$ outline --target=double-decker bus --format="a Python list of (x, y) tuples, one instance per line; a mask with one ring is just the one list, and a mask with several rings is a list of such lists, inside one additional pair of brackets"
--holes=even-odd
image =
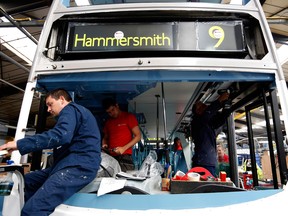
[[(120, 194), (109, 194), (97, 196), (95, 191), (81, 191), (56, 208), (52, 215), (93, 215), (97, 214), (116, 215), (171, 214), (231, 214), (242, 211), (247, 214), (257, 209), (258, 214), (274, 213), (276, 209), (285, 211), (287, 172), (286, 155), (284, 147), (286, 131), (288, 127), (286, 92), (286, 83), (276, 53), (273, 39), (260, 4), (258, 0), (243, 1), (209, 0), (187, 1), (179, 0), (99, 0), (80, 1), (74, 0), (55, 0), (52, 5), (42, 32), (27, 84), (16, 132), (16, 140), (23, 138), (29, 129), (27, 125), (34, 94), (41, 95), (60, 86), (72, 93), (75, 102), (89, 108), (97, 119), (100, 126), (104, 111), (101, 106), (102, 99), (108, 96), (114, 97), (127, 110), (136, 114), (141, 128), (143, 148), (135, 148), (136, 162), (138, 166), (152, 148), (161, 153), (163, 143), (169, 143), (177, 136), (182, 138), (186, 165), (190, 170), (193, 151), (193, 143), (191, 139), (190, 123), (193, 117), (191, 108), (198, 99), (208, 104), (217, 99), (219, 90), (230, 90), (230, 108), (231, 113), (223, 130), (226, 135), (226, 142), (230, 158), (229, 175), (233, 186), (215, 184), (199, 187), (191, 187), (191, 182), (179, 182), (171, 180), (171, 191), (161, 191), (160, 185), (154, 190), (141, 194), (124, 195)], [(249, 153), (250, 177), (253, 181), (253, 186), (248, 190), (244, 187), (240, 172), (236, 141), (241, 138), (246, 138)], [(266, 162), (270, 168), (271, 178), (259, 179), (257, 169), (255, 137), (267, 137), (269, 158)], [(38, 115), (39, 128), (49, 125), (50, 119), (46, 116), (43, 98)], [(12, 157), (16, 163), (26, 162), (26, 157), (20, 157), (19, 152), (13, 152)], [(269, 182), (270, 186), (264, 188), (263, 183)], [(5, 197), (4, 202), (10, 203), (9, 197)]]

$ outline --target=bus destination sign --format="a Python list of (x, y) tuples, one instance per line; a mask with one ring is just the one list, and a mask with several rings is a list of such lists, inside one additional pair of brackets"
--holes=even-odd
[(70, 22), (68, 28), (68, 35), (65, 52), (67, 53), (96, 52), (127, 51), (151, 51), (155, 50), (160, 51), (166, 50), (193, 51), (229, 51), (242, 52), (245, 48), (243, 32), (243, 25), (241, 21), (219, 21), (215, 22), (179, 22), (157, 23), (148, 23), (112, 24), (86, 23)]

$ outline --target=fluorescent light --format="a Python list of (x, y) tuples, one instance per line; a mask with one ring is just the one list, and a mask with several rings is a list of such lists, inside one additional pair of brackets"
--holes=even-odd
[(288, 61), (288, 45), (282, 45), (281, 47), (277, 49), (277, 52), (279, 60), (282, 66), (284, 64)]
[[(260, 127), (266, 127), (266, 121), (261, 121), (254, 124), (255, 125), (256, 125)], [(273, 126), (273, 120), (271, 119), (269, 121), (271, 126), (272, 124)]]
[(91, 5), (89, 0), (75, 0), (77, 6), (86, 6)]
[(241, 127), (243, 128), (237, 129), (234, 131), (237, 133), (242, 133), (247, 132), (247, 127), (245, 126)]
[(243, 1), (241, 0), (231, 0), (230, 3), (230, 4), (239, 5), (243, 5)]
[(17, 127), (16, 126), (6, 125), (4, 126), (10, 129), (15, 129), (16, 131)]

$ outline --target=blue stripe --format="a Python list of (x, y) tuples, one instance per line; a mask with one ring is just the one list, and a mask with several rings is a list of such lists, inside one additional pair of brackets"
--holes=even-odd
[(112, 194), (104, 195), (99, 197), (95, 194), (90, 194), (80, 193), (74, 194), (71, 198), (67, 200), (64, 204), (77, 207), (90, 208), (107, 209), (130, 210), (137, 210), (160, 209), (170, 210), (191, 209), (195, 209), (211, 207), (218, 207), (247, 202), (252, 201), (266, 197), (274, 195), (282, 191), (283, 190), (264, 190), (262, 191), (251, 191), (239, 192), (217, 193), (195, 194), (174, 194), (166, 195), (168, 194), (146, 195), (122, 195)]
[(107, 72), (100, 72), (92, 73), (94, 72), (84, 73), (72, 73), (49, 75), (41, 75), (38, 83), (42, 84), (68, 82), (100, 82), (131, 81), (135, 82), (140, 81), (140, 82), (147, 81), (159, 82), (160, 81), (172, 81), (170, 82), (179, 81), (194, 81), (198, 82), (207, 81), (265, 81), (271, 81), (275, 79), (274, 74), (264, 73), (253, 73), (247, 72), (243, 73), (231, 71), (232, 72), (210, 71), (195, 71), (159, 70), (152, 71), (129, 71)]

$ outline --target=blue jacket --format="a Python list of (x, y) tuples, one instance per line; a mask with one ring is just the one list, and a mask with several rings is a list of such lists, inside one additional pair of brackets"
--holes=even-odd
[(33, 136), (24, 138), (17, 141), (17, 146), (20, 153), (22, 155), (32, 152), (44, 149), (53, 149), (54, 163), (52, 170), (56, 171), (67, 167), (78, 166), (88, 169), (92, 171), (95, 170), (95, 175), (99, 167), (101, 160), (101, 139), (99, 129), (95, 118), (88, 109), (73, 102), (71, 102), (60, 111), (57, 122), (54, 128), (40, 134), (37, 134)]
[(191, 133), (195, 147), (194, 150), (194, 154), (192, 160), (192, 162), (198, 165), (212, 166), (216, 166), (217, 162), (216, 141), (216, 130), (225, 123), (226, 118), (228, 117), (229, 113), (226, 112), (220, 113), (218, 111), (222, 106), (220, 102), (216, 100), (207, 107), (205, 111), (201, 116), (195, 115), (191, 123)]

